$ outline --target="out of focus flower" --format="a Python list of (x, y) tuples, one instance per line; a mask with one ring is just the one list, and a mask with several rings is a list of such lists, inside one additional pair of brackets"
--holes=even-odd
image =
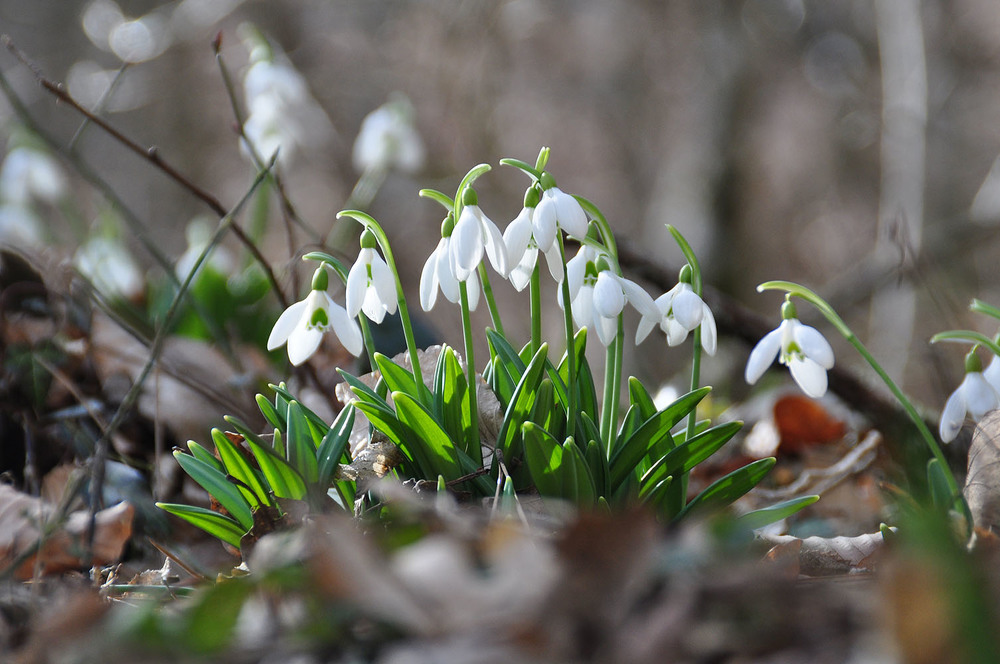
[(0, 167), (0, 198), (4, 203), (24, 206), (36, 201), (50, 203), (58, 201), (66, 192), (66, 179), (59, 163), (47, 153), (32, 147), (18, 146), (9, 151)]
[(320, 149), (329, 141), (332, 131), (329, 119), (309, 91), (304, 78), (282, 54), (276, 53), (259, 32), (251, 26), (242, 26), (241, 31), (250, 50), (250, 66), (244, 78), (245, 101), (248, 112), (243, 128), (244, 135), (262, 159), (268, 160), (277, 152), (279, 162), (288, 165), (299, 152)]
[[(198, 258), (211, 241), (213, 233), (211, 224), (207, 218), (199, 217), (190, 221), (185, 231), (187, 246), (185, 251), (177, 261), (175, 267), (175, 272), (178, 278), (183, 280), (194, 267)], [(224, 248), (216, 246), (210, 253), (201, 267), (205, 267), (206, 264), (216, 271), (224, 274), (230, 271), (233, 266), (232, 258)]]
[(362, 122), (358, 135), (353, 147), (353, 163), (356, 170), (361, 173), (371, 170), (386, 170), (394, 168), (406, 173), (413, 173), (423, 166), (425, 154), (423, 142), (413, 123), (413, 107), (404, 95), (397, 93), (390, 100), (367, 115)]
[(109, 297), (119, 297), (130, 300), (135, 300), (142, 296), (144, 289), (144, 280), (142, 274), (125, 245), (117, 238), (101, 236), (94, 236), (88, 240), (77, 250), (73, 260), (75, 266), (94, 286), (98, 291)]

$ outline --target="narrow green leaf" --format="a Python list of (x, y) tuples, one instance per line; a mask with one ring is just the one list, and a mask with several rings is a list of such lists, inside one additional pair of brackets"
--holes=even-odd
[(381, 353), (375, 353), (374, 358), (383, 380), (385, 380), (390, 392), (400, 391), (415, 396), (419, 396), (415, 380), (412, 371), (403, 367)]
[(942, 511), (946, 512), (953, 507), (954, 497), (950, 488), (944, 471), (938, 459), (933, 457), (927, 464), (927, 476), (930, 495), (933, 505)]
[(346, 450), (355, 420), (355, 409), (350, 405), (342, 409), (319, 446), (316, 455), (318, 468), (317, 473), (317, 482), (320, 487), (326, 487), (330, 485), (331, 478)]
[(370, 387), (358, 378), (345, 371), (338, 369), (338, 372), (351, 389), (354, 394), (360, 399), (383, 407), (388, 407), (386, 400)]
[(608, 487), (610, 480), (608, 462), (601, 444), (594, 439), (590, 439), (587, 444), (585, 455), (594, 483), (596, 492), (598, 496), (604, 496), (608, 494)]
[(213, 428), (211, 432), (211, 436), (225, 468), (226, 473), (245, 484), (247, 488), (237, 485), (238, 489), (253, 509), (262, 504), (271, 504), (268, 487), (264, 485), (259, 474), (254, 470), (221, 430)]
[(286, 423), (283, 415), (280, 415), (273, 405), (264, 395), (258, 394), (255, 397), (256, 402), (262, 414), (271, 427), (279, 429), (283, 431), (286, 427)]
[(734, 421), (718, 425), (699, 434), (679, 445), (660, 458), (641, 478), (642, 493), (656, 485), (665, 477), (678, 475), (689, 472), (698, 464), (708, 458), (729, 441), (742, 427), (742, 422)]
[(639, 379), (635, 377), (629, 377), (628, 383), (631, 406), (638, 408), (644, 422), (652, 416), (658, 411), (651, 396)]
[(244, 528), (244, 532), (252, 527), (253, 523), (251, 507), (237, 487), (227, 479), (225, 475), (209, 464), (178, 450), (173, 453), (175, 458), (184, 470), (203, 488), (218, 501), (221, 506)]
[(809, 495), (792, 499), (767, 507), (747, 512), (736, 519), (737, 526), (749, 530), (755, 530), (776, 522), (794, 514), (804, 508), (818, 501), (820, 497), (816, 495)]
[(279, 455), (272, 447), (268, 445), (244, 423), (236, 418), (227, 416), (225, 419), (241, 434), (258, 463), (261, 470), (272, 491), (276, 497), (300, 500), (306, 495), (306, 483), (302, 477), (285, 459), (283, 455)]
[(221, 460), (217, 458), (207, 449), (194, 441), (188, 441), (188, 448), (194, 457), (209, 464), (224, 474), (225, 474), (225, 469)]
[(548, 346), (544, 342), (538, 350), (525, 370), (518, 384), (506, 409), (497, 440), (497, 448), (502, 452), (504, 459), (510, 460), (519, 456), (521, 452), (521, 426), (525, 421), (530, 413), (534, 402), (534, 398), (541, 380), (545, 367), (545, 363)]
[(589, 465), (583, 453), (572, 438), (567, 438), (563, 445), (565, 461), (572, 465), (575, 488), (574, 493), (577, 504), (587, 507), (593, 506), (597, 496), (596, 489)]
[[(321, 440), (328, 430), (329, 426), (321, 416), (299, 402), (299, 406), (309, 423), (312, 433), (314, 447), (318, 446), (318, 442)], [(282, 396), (282, 398), (289, 402), (297, 399), (287, 389), (283, 383), (279, 385), (270, 385), (269, 387)]]
[(288, 427), (286, 439), (287, 457), (290, 464), (301, 474), (308, 484), (314, 484), (318, 478), (318, 466), (316, 456), (316, 445), (313, 440), (313, 434), (303, 408), (296, 400), (288, 401), (287, 415)]
[(708, 386), (691, 392), (677, 400), (667, 408), (658, 412), (642, 424), (629, 439), (614, 451), (610, 460), (611, 492), (615, 491), (628, 475), (634, 473), (639, 463), (652, 447), (671, 436), (670, 429), (685, 417), (710, 390)]
[(541, 495), (553, 497), (562, 496), (563, 473), (562, 468), (564, 454), (563, 447), (549, 433), (532, 422), (523, 422), (522, 431), (525, 459), (533, 482)]
[(156, 502), (156, 506), (188, 522), (215, 537), (235, 547), (240, 548), (242, 536), (247, 532), (235, 519), (206, 508), (188, 505)]
[(680, 519), (695, 511), (702, 512), (716, 510), (729, 505), (752, 489), (770, 472), (776, 461), (774, 457), (768, 457), (750, 463), (736, 470), (717, 480), (691, 500), (676, 518)]
[(411, 395), (401, 392), (393, 392), (392, 396), (399, 421), (415, 432), (415, 439), (406, 440), (408, 446), (416, 444), (423, 447), (434, 471), (431, 477), (441, 474), (448, 479), (455, 479), (463, 474), (456, 447), (448, 434), (424, 407)]
[(548, 431), (553, 431), (553, 426), (557, 420), (558, 413), (555, 404), (553, 383), (548, 376), (543, 377), (536, 391), (534, 403), (532, 407), (529, 419)]

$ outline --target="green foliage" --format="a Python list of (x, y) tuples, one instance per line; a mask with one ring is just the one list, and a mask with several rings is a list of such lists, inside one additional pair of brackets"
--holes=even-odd
[[(189, 505), (158, 503), (159, 507), (239, 549), (243, 537), (252, 533), (260, 510), (274, 510), (262, 514), (276, 514), (279, 519), (286, 515), (283, 501), (306, 501), (311, 512), (319, 513), (335, 503), (345, 510), (352, 510), (355, 491), (354, 483), (336, 478), (338, 463), (347, 462), (347, 445), (355, 417), (354, 408), (345, 408), (329, 426), (319, 416), (293, 399), (283, 385), (274, 386), (275, 400), (273, 404), (258, 394), (258, 402), (265, 419), (274, 429), (274, 444), (269, 444), (236, 417), (226, 417), (239, 436), (231, 436), (216, 428), (211, 433), (216, 453), (193, 441), (189, 441), (189, 454), (177, 449), (174, 455), (181, 467), (220, 504), (225, 513)], [(336, 498), (332, 503), (327, 496), (331, 490)]]

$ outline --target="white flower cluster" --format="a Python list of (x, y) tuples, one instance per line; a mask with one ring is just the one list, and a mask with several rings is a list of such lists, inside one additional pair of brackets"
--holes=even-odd
[(15, 141), (0, 166), (0, 242), (25, 245), (38, 245), (44, 241), (43, 225), (36, 209), (37, 204), (55, 204), (66, 194), (67, 188), (66, 178), (60, 165), (52, 156), (30, 145), (18, 145)]
[[(641, 342), (657, 324), (666, 334), (669, 345), (679, 345), (691, 331), (701, 328), (704, 351), (714, 355), (716, 347), (716, 329), (713, 314), (688, 283), (683, 281), (655, 301), (642, 287), (618, 274), (611, 256), (587, 238), (589, 226), (588, 216), (577, 199), (559, 189), (548, 172), (526, 194), (524, 207), (503, 233), (479, 206), (476, 192), (469, 186), (464, 191), (458, 221), (449, 214), (442, 225), (441, 238), (421, 270), (419, 292), (421, 307), (428, 312), (435, 306), (439, 292), (451, 303), (461, 302), (461, 284), (465, 285), (470, 310), (477, 308), (481, 291), (478, 270), (485, 257), (494, 270), (520, 291), (528, 284), (540, 253), (545, 254), (551, 276), (561, 285), (565, 277), (575, 326), (593, 329), (601, 343), (608, 347), (618, 335), (619, 317), (628, 302), (642, 315), (636, 342)], [(292, 305), (276, 323), (267, 347), (271, 350), (287, 342), (289, 356), (294, 365), (303, 362), (318, 348), (321, 333), (332, 328), (347, 348), (357, 356), (362, 350), (362, 342), (353, 319), (361, 312), (377, 324), (396, 311), (398, 294), (392, 271), (377, 251), (377, 243), (366, 231), (359, 256), (347, 278), (347, 309), (335, 304), (326, 293), (326, 280), (303, 301)], [(581, 241), (580, 251), (563, 266), (557, 234), (561, 231)], [(564, 308), (562, 288), (558, 289), (559, 305)]]

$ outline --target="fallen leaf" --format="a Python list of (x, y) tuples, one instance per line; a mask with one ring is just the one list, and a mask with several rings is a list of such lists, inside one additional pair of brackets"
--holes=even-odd
[(97, 512), (91, 561), (83, 561), (90, 514), (84, 510), (74, 512), (44, 540), (39, 550), (20, 562), (20, 556), (29, 554), (37, 546), (48, 524), (55, 515), (56, 509), (50, 504), (5, 485), (0, 485), (0, 570), (7, 570), (12, 564), (19, 564), (13, 575), (20, 580), (30, 579), (37, 573), (43, 575), (113, 562), (120, 557), (126, 543), (131, 536), (134, 508), (128, 503), (124, 502)]
[(795, 452), (811, 445), (828, 443), (840, 439), (845, 434), (846, 428), (844, 423), (830, 415), (826, 408), (816, 401), (797, 394), (788, 394), (776, 400), (773, 407), (774, 419), (780, 438), (782, 452)]
[(963, 493), (968, 504), (975, 528), (984, 530), (1000, 530), (1000, 410), (994, 410), (986, 415), (976, 426), (968, 455), (967, 475)]
[(843, 536), (830, 538), (818, 537), (799, 538), (785, 535), (759, 535), (761, 539), (774, 547), (801, 542), (799, 553), (800, 573), (807, 576), (821, 576), (872, 571), (872, 566), (877, 560), (878, 556), (873, 555), (883, 546), (884, 540), (881, 531), (850, 537)]

